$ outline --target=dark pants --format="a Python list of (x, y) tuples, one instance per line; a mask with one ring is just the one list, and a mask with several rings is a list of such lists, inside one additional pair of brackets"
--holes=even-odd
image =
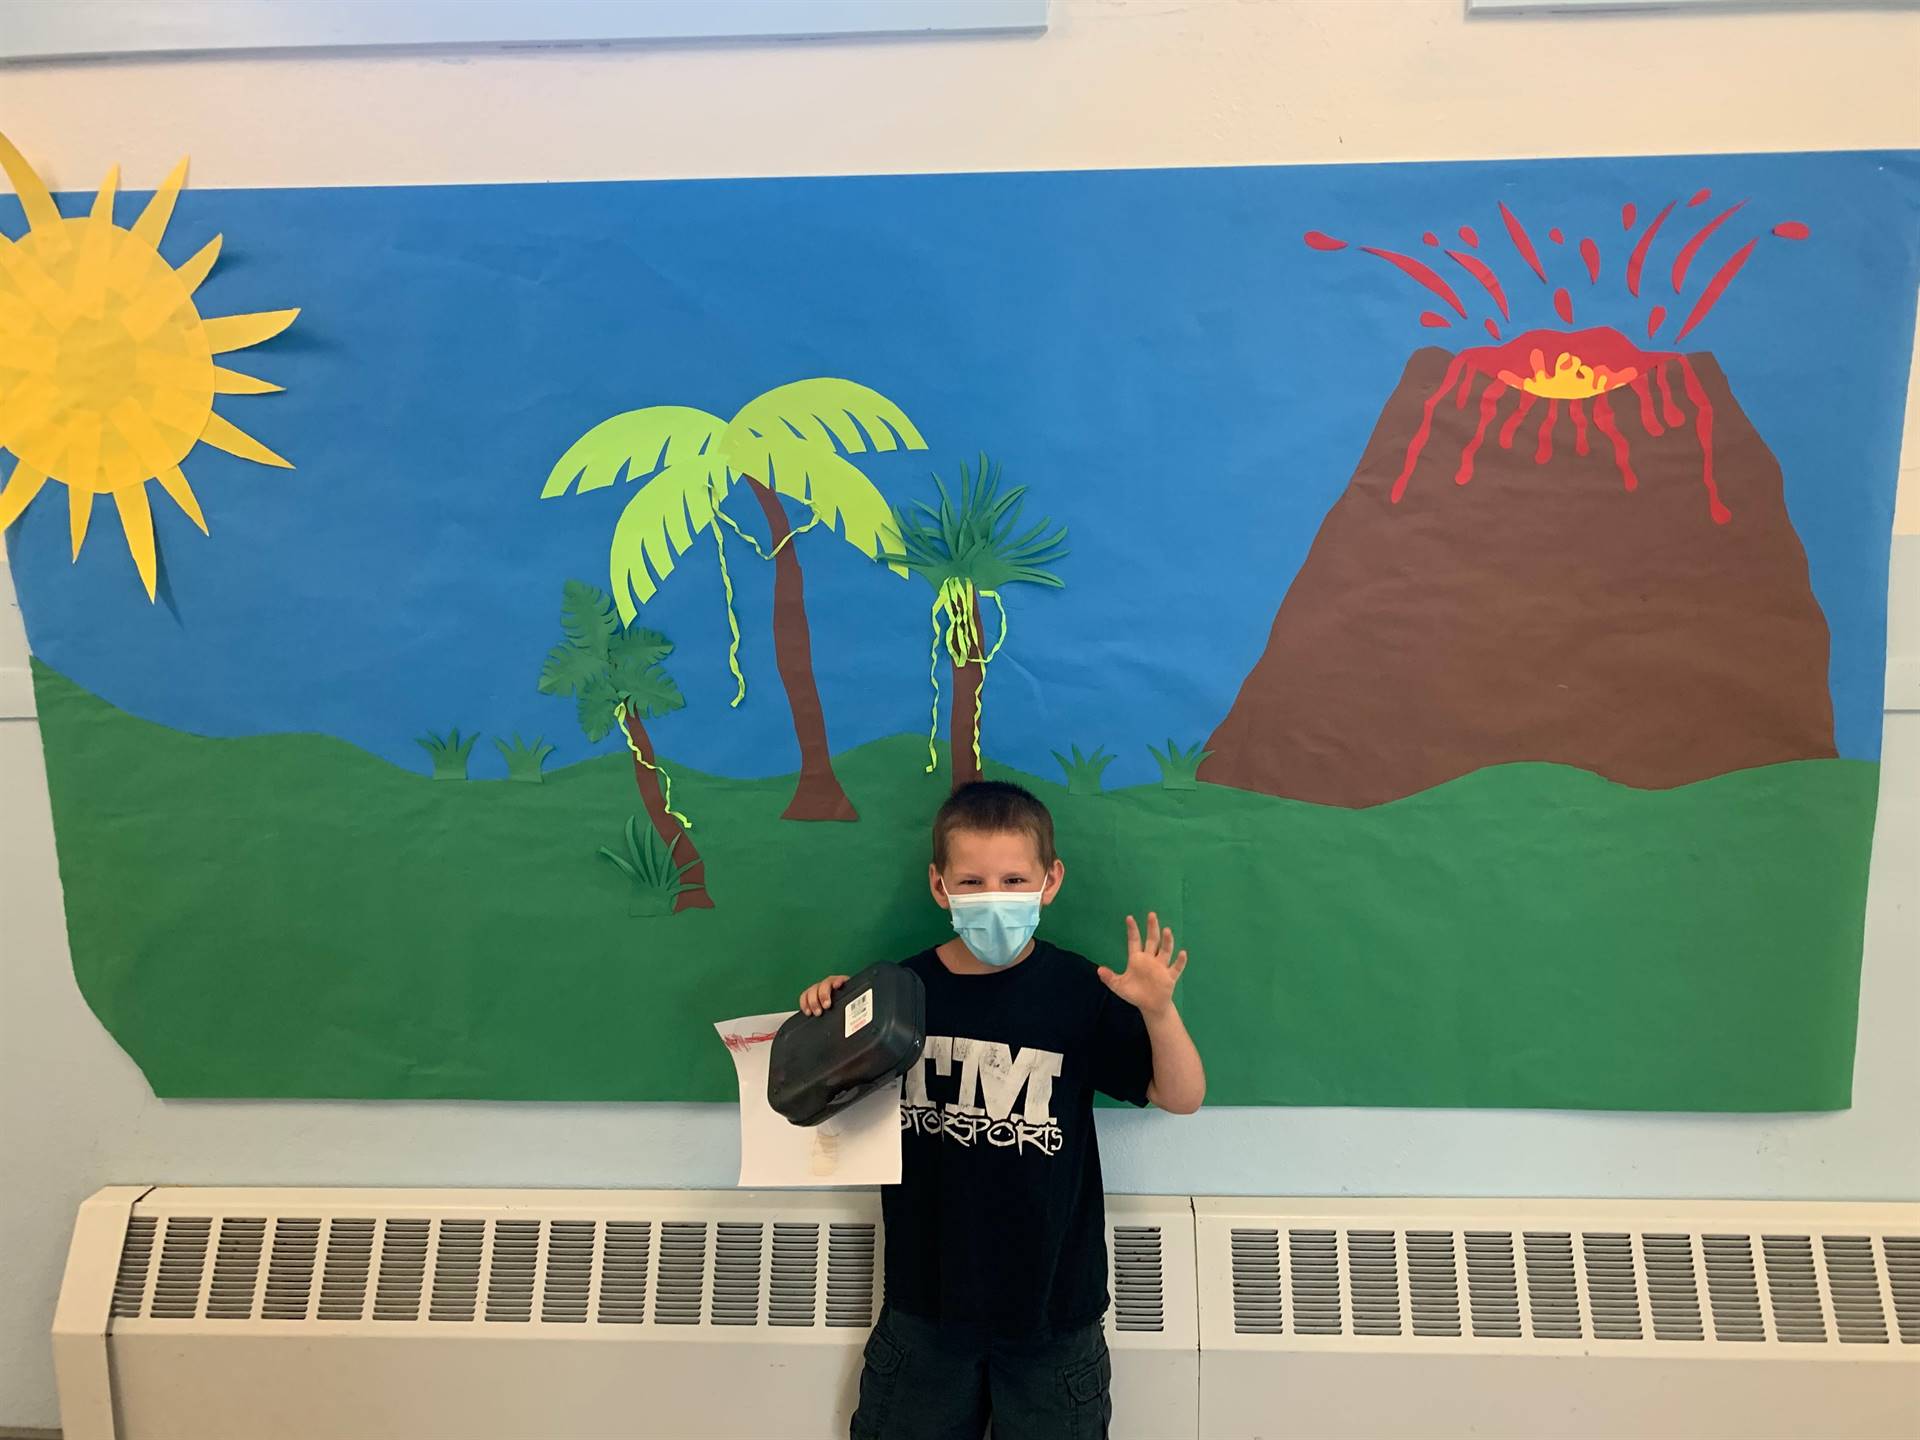
[(858, 1406), (851, 1425), (851, 1440), (980, 1440), (991, 1418), (994, 1440), (1105, 1440), (1111, 1415), (1109, 1353), (1101, 1324), (1023, 1342), (952, 1333), (929, 1322), (885, 1307), (866, 1346)]

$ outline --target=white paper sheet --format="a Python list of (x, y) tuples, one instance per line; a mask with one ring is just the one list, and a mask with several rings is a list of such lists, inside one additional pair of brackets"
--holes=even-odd
[(772, 1109), (767, 1100), (771, 1042), (779, 1027), (794, 1011), (740, 1017), (714, 1026), (733, 1057), (740, 1090), (741, 1138), (740, 1186), (769, 1188), (860, 1185), (897, 1183), (901, 1177), (901, 1083), (895, 1080), (816, 1127), (795, 1126)]

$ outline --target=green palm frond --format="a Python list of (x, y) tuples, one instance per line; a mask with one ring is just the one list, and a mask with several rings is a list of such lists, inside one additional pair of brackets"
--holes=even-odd
[(714, 451), (666, 466), (645, 483), (625, 506), (615, 526), (609, 553), (610, 580), (620, 619), (628, 624), (673, 570), (675, 562), (713, 522), (714, 506), (726, 490), (730, 476), (727, 465)]
[(926, 448), (924, 439), (900, 406), (872, 388), (842, 378), (811, 378), (776, 387), (751, 401), (730, 421), (721, 445), (733, 474), (753, 477), (778, 493), (810, 507), (824, 523), (871, 559), (898, 545), (891, 508), (869, 478), (846, 456), (864, 453)]
[(542, 498), (554, 498), (572, 489), (578, 494), (612, 485), (624, 473), (629, 483), (641, 481), (658, 471), (706, 455), (727, 427), (719, 417), (689, 406), (652, 406), (610, 417), (576, 440), (554, 465), (543, 487)]
[(787, 437), (847, 453), (927, 448), (925, 441), (902, 409), (880, 392), (851, 380), (820, 377), (796, 381), (767, 391), (744, 406), (728, 424), (724, 447), (733, 455), (743, 442), (756, 438)]
[(562, 625), (568, 639), (548, 653), (537, 687), (545, 694), (576, 696), (578, 722), (589, 740), (597, 743), (614, 730), (616, 707), (622, 703), (644, 718), (662, 715), (685, 706), (679, 687), (661, 666), (675, 646), (660, 632), (636, 625), (623, 625), (614, 617), (614, 603), (604, 592), (583, 582), (568, 581), (563, 590)]
[(620, 699), (607, 675), (601, 674), (579, 690), (577, 701), (577, 717), (579, 725), (589, 742), (598, 743), (611, 733), (615, 725), (615, 711)]
[(610, 647), (610, 680), (613, 691), (644, 718), (653, 718), (684, 707), (685, 701), (675, 682), (660, 666), (674, 646), (659, 632), (633, 625), (615, 638)]
[(993, 591), (1017, 582), (1059, 588), (1065, 583), (1047, 567), (1066, 556), (1066, 530), (1045, 518), (1022, 533), (1020, 523), (1025, 486), (999, 493), (1001, 467), (983, 454), (975, 471), (962, 462), (958, 501), (937, 474), (932, 477), (940, 499), (937, 507), (922, 500), (895, 512), (901, 549), (882, 558), (922, 576), (937, 589), (955, 580), (983, 591)]
[(833, 449), (788, 435), (750, 439), (748, 450), (730, 449), (728, 458), (736, 473), (754, 476), (778, 494), (799, 501), (820, 516), (822, 522), (870, 558), (877, 558), (899, 545), (893, 513), (884, 496), (852, 462)]

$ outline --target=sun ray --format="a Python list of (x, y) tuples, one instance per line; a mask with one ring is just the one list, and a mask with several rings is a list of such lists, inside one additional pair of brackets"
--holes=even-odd
[(4, 490), (0, 490), (0, 532), (4, 532), (23, 512), (44, 486), (48, 478), (44, 472), (23, 462), (17, 462)]
[(21, 204), (31, 230), (57, 231), (61, 223), (61, 216), (46, 185), (20, 151), (0, 132), (0, 168), (4, 170)]
[(74, 488), (69, 490), (69, 515), (72, 558), (77, 561), (82, 549), (88, 530), (95, 494), (92, 490)]
[(120, 169), (116, 166), (110, 169), (97, 193), (85, 227), (75, 273), (74, 297), (82, 314), (96, 318), (102, 313), (107, 300), (109, 273), (114, 245), (113, 204)]
[(216, 413), (210, 413), (204, 430), (200, 438), (205, 443), (239, 457), (278, 467), (292, 469), (293, 464)]
[(163, 489), (198, 528), (203, 534), (210, 533), (200, 505), (185, 476), (178, 466), (172, 466), (160, 472), (156, 478)]
[(143, 484), (114, 491), (113, 495), (130, 552), (150, 601), (156, 598), (157, 578), (157, 560), (150, 505)]
[(220, 253), (223, 235), (217, 235), (177, 269), (176, 273), (189, 294), (193, 293), (206, 278)]
[(214, 366), (214, 394), (261, 394), (282, 392), (285, 388), (274, 383), (220, 366)]
[(101, 224), (111, 227), (113, 222), (113, 207), (120, 175), (120, 167), (116, 164), (110, 168), (102, 182), (88, 216), (96, 225)]
[(184, 156), (155, 192), (140, 216), (131, 228), (131, 234), (157, 250), (173, 212), (176, 201), (186, 176), (188, 159)]
[(203, 323), (212, 353), (219, 354), (256, 345), (283, 332), (300, 313), (298, 309), (256, 312), (204, 319)]

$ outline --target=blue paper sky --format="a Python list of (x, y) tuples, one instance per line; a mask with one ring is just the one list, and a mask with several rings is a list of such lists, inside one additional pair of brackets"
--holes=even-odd
[[(1841, 753), (1878, 758), (1888, 540), (1920, 260), (1920, 156), (1847, 154), (861, 178), (185, 192), (163, 250), (176, 263), (223, 231), (223, 259), (199, 294), (204, 314), (302, 306), (291, 332), (232, 361), (288, 387), (284, 396), (222, 399), (219, 410), (297, 463), (289, 474), (199, 448), (184, 466), (204, 504), (210, 539), (155, 492), (165, 603), (148, 605), (109, 509), (71, 565), (62, 492), (50, 485), (9, 538), (34, 653), (134, 714), (201, 734), (321, 731), (423, 770), (413, 737), (444, 728), (547, 736), (563, 765), (588, 753), (569, 703), (534, 689), (567, 577), (606, 585), (606, 550), (625, 487), (543, 503), (539, 489), (556, 456), (591, 424), (621, 410), (672, 402), (727, 413), (761, 390), (807, 375), (847, 376), (877, 387), (908, 410), (932, 449), (861, 462), (890, 499), (916, 499), (983, 448), (1071, 535), (1065, 590), (1012, 589), (1013, 638), (989, 677), (986, 744), (993, 757), (1044, 774), (1070, 742), (1116, 751), (1109, 785), (1154, 778), (1148, 743), (1203, 740), (1229, 707), (1326, 509), (1341, 492), (1413, 348), (1481, 342), (1478, 329), (1422, 330), (1433, 297), (1376, 259), (1306, 249), (1308, 228), (1419, 255), (1421, 234), (1475, 226), (1515, 305), (1508, 333), (1555, 324), (1549, 295), (1510, 251), (1495, 208), (1502, 200), (1527, 222), (1554, 279), (1576, 295), (1579, 322), (1639, 330), (1644, 309), (1621, 286), (1623, 201), (1648, 212), (1709, 186), (1717, 201), (1752, 200), (1699, 254), (1690, 293), (1747, 239), (1779, 220), (1807, 222), (1807, 242), (1766, 239), (1723, 302), (1684, 347), (1711, 350), (1784, 471), (1788, 501), (1834, 641), (1831, 679)], [(664, 753), (691, 767), (740, 776), (787, 772), (798, 764), (768, 631), (772, 568), (733, 552), (749, 699), (733, 711), (721, 592), (709, 542), (689, 553), (644, 613), (680, 647), (668, 664), (690, 703), (652, 728)], [(800, 539), (819, 680), (835, 750), (927, 726), (930, 593), (819, 531)], [(1664, 300), (1671, 257), (1712, 208), (1670, 220), (1647, 266)], [(1572, 241), (1590, 233), (1603, 244), (1603, 281), (1590, 288)], [(0, 230), (20, 234), (18, 206), (0, 198)], [(473, 773), (504, 771), (483, 743)]]

